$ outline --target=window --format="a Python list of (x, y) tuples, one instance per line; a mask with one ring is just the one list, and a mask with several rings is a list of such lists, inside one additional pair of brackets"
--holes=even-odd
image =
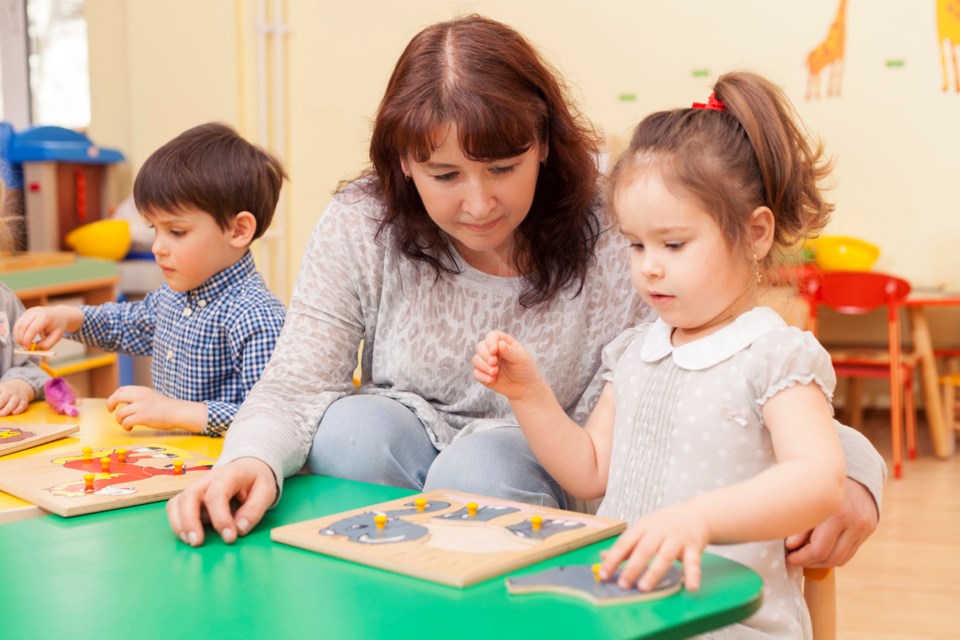
[(30, 124), (30, 115), (27, 64), (27, 46), (25, 0), (0, 0), (0, 89), (0, 120), (8, 121), (16, 128), (24, 128)]
[(71, 128), (84, 128), (90, 125), (90, 94), (86, 24), (83, 12), (83, 0), (27, 0), (31, 109), (34, 124), (55, 125)]
[(54, 125), (77, 129), (86, 128), (90, 122), (90, 98), (86, 25), (83, 10), (83, 0), (0, 0), (0, 85), (3, 89), (0, 101), (0, 119), (9, 120), (18, 130), (30, 125)]

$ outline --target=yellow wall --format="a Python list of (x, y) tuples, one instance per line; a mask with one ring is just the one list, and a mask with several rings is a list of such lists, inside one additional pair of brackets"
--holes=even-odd
[[(288, 189), (287, 261), (292, 283), (308, 233), (339, 180), (355, 175), (364, 167), (370, 120), (395, 59), (414, 32), (430, 22), (476, 11), (512, 24), (528, 36), (567, 77), (586, 114), (609, 133), (625, 135), (631, 125), (651, 110), (681, 106), (706, 98), (712, 77), (731, 68), (749, 68), (768, 75), (784, 87), (812, 131), (824, 138), (837, 161), (836, 215), (828, 232), (861, 236), (883, 248), (877, 268), (901, 273), (920, 285), (944, 284), (960, 289), (960, 223), (956, 160), (960, 147), (960, 93), (942, 92), (934, 0), (851, 2), (847, 14), (847, 51), (842, 97), (806, 101), (806, 54), (825, 38), (839, 1), (773, 2), (766, 0), (689, 0), (679, 1), (493, 0), (469, 2), (448, 0), (328, 2), (312, 0), (270, 0), (282, 3), (288, 26), (284, 155), (291, 179)], [(227, 121), (254, 139), (257, 115), (254, 0), (87, 0), (93, 103), (92, 138), (127, 151), (132, 171), (156, 147), (186, 127), (211, 119)], [(624, 94), (636, 94), (633, 102), (619, 99)]]

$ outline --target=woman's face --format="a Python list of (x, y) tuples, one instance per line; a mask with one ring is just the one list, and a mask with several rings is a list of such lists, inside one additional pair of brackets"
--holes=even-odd
[(522, 155), (493, 161), (473, 161), (461, 151), (457, 125), (450, 125), (442, 134), (442, 142), (425, 162), (418, 162), (409, 157), (400, 158), (403, 170), (413, 181), (429, 216), (451, 239), (458, 252), (474, 268), (493, 275), (504, 276), (519, 276), (514, 259), (515, 232), (528, 213), (534, 197), (540, 163), (546, 156), (546, 148), (536, 143)]

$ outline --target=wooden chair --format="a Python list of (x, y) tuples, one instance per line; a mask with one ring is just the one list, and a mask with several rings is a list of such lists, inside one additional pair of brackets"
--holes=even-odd
[(833, 568), (823, 569), (805, 568), (804, 573), (804, 583), (803, 588), (804, 598), (810, 613), (814, 640), (836, 640), (836, 573)]
[(940, 377), (939, 380), (941, 386), (943, 398), (943, 409), (948, 426), (955, 431), (960, 431), (960, 417), (958, 417), (958, 409), (957, 394), (960, 389), (960, 373), (949, 373)]
[(860, 388), (858, 377), (888, 377), (890, 382), (890, 414), (894, 478), (900, 478), (902, 474), (904, 413), (905, 418), (907, 446), (911, 460), (916, 457), (916, 417), (913, 387), (914, 373), (920, 361), (920, 355), (901, 348), (899, 311), (900, 305), (911, 290), (910, 284), (901, 278), (884, 273), (861, 271), (831, 271), (814, 273), (806, 277), (801, 284), (801, 292), (810, 304), (809, 327), (816, 335), (820, 309), (825, 307), (841, 314), (864, 314), (879, 308), (887, 308), (887, 344), (881, 348), (862, 347), (829, 349), (837, 376), (855, 379), (848, 389), (847, 406), (853, 424), (859, 420)]

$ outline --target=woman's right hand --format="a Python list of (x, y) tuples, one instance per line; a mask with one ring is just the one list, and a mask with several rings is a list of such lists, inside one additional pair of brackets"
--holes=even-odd
[[(204, 543), (204, 522), (209, 522), (227, 544), (231, 544), (240, 536), (248, 534), (259, 522), (268, 508), (274, 503), (277, 493), (277, 484), (271, 467), (259, 459), (247, 457), (238, 459), (223, 466), (214, 468), (179, 494), (170, 499), (166, 505), (170, 528), (185, 543), (196, 548)], [(231, 504), (239, 504), (234, 513)]]

